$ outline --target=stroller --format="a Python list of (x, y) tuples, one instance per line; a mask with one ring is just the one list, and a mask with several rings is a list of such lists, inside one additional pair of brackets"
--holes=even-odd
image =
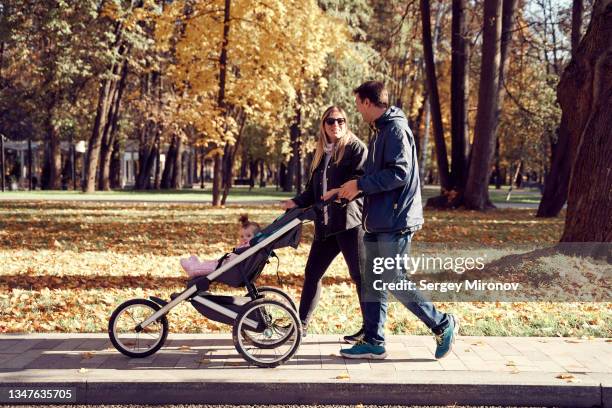
[[(183, 301), (188, 301), (203, 315), (212, 320), (233, 326), (232, 337), (235, 348), (247, 362), (260, 367), (275, 367), (289, 360), (298, 350), (302, 337), (302, 329), (295, 304), (289, 295), (275, 287), (256, 287), (255, 282), (271, 257), (275, 257), (274, 249), (291, 246), (296, 249), (300, 241), (302, 224), (314, 219), (315, 212), (334, 201), (336, 196), (307, 208), (293, 208), (285, 213), (257, 234), (250, 242), (250, 246), (233, 250), (238, 256), (222, 264), (225, 256), (220, 259), (217, 269), (209, 275), (198, 277), (188, 281), (186, 290), (172, 296), (172, 300), (168, 302), (153, 296), (148, 299), (133, 299), (120, 304), (111, 315), (108, 330), (110, 339), (115, 348), (124, 355), (134, 358), (140, 358), (152, 355), (162, 347), (168, 335), (168, 312)], [(212, 282), (221, 282), (234, 287), (246, 287), (246, 296), (228, 296), (216, 295), (208, 291)]]

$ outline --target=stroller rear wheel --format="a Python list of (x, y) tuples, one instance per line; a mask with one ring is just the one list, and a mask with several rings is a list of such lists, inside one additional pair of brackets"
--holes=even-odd
[(260, 367), (275, 367), (285, 362), (293, 356), (299, 347), (301, 340), (301, 325), (295, 311), (284, 303), (264, 298), (247, 303), (239, 314), (233, 327), (233, 341), (236, 348), (246, 361)]
[[(257, 292), (265, 298), (278, 301), (290, 307), (295, 311), (297, 311), (297, 308), (292, 298), (282, 290), (275, 287), (266, 286), (262, 286), (257, 288)], [(265, 342), (261, 342), (255, 337), (250, 335), (248, 331), (243, 330), (242, 335), (244, 337), (252, 343), (262, 348), (274, 348), (277, 346), (273, 343)]]
[(115, 309), (109, 321), (108, 333), (111, 341), (115, 348), (123, 354), (130, 357), (137, 358), (142, 358), (153, 354), (163, 346), (168, 334), (168, 322), (165, 315), (149, 325), (140, 332), (136, 331), (136, 326), (143, 322), (161, 308), (157, 303), (147, 299), (133, 299), (123, 303)]
[(280, 289), (275, 287), (267, 286), (257, 287), (257, 292), (262, 295), (267, 299), (276, 300), (286, 304), (292, 308), (293, 310), (297, 311), (296, 305), (292, 298), (286, 293)]

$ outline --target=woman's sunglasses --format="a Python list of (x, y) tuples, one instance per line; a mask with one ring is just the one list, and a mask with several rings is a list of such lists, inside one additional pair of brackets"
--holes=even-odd
[(338, 125), (342, 125), (346, 123), (346, 119), (342, 118), (326, 118), (325, 121), (326, 124), (333, 127), (334, 123), (338, 123)]

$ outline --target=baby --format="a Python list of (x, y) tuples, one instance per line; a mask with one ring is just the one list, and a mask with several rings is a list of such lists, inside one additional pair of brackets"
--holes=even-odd
[[(191, 257), (181, 259), (180, 263), (183, 269), (190, 278), (207, 275), (211, 273), (218, 267), (219, 260), (206, 260), (200, 261), (197, 256), (192, 255)], [(239, 244), (236, 248), (241, 248), (248, 247), (250, 241), (261, 229), (258, 224), (249, 220), (246, 214), (239, 217), (240, 226), (239, 230), (240, 240)], [(223, 264), (238, 255), (233, 253), (225, 258)]]

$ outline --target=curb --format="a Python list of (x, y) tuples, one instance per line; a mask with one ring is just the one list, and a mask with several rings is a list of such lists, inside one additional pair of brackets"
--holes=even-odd
[[(59, 383), (2, 383), (0, 388), (74, 388), (76, 392), (73, 400), (65, 402), (76, 404), (264, 404), (326, 404), (423, 405), (493, 405), (561, 407), (611, 407), (612, 388), (599, 385), (586, 386), (490, 384), (381, 384), (359, 383), (275, 383), (231, 382), (90, 382), (84, 381)], [(57, 404), (57, 401), (10, 401), (16, 404)]]

